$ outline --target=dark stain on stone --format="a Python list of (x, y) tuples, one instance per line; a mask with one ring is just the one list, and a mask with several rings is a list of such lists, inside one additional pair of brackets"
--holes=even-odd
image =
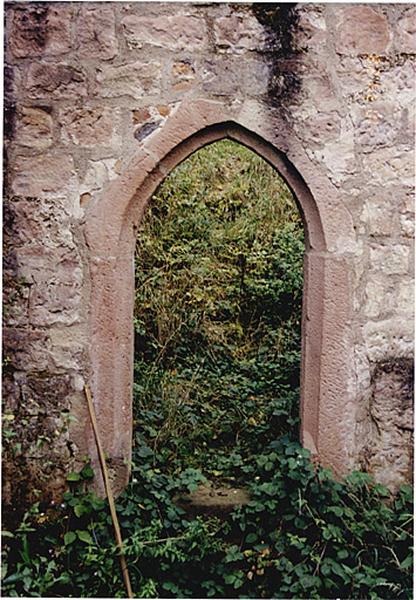
[(28, 43), (34, 43), (40, 50), (46, 45), (47, 33), (48, 17), (49, 7), (45, 5), (31, 7), (31, 10), (18, 11), (15, 17), (21, 38)]
[(394, 358), (377, 362), (373, 368), (371, 381), (373, 390), (373, 395), (380, 394), (391, 394), (394, 389), (394, 397), (390, 399), (397, 402), (396, 407), (399, 412), (403, 413), (412, 407), (414, 391), (414, 362), (412, 358)]
[(4, 104), (3, 127), (4, 137), (5, 141), (13, 139), (16, 125), (16, 108), (13, 91), (14, 73), (14, 68), (8, 65), (4, 65), (4, 69), (3, 73), (4, 77)]
[(144, 139), (152, 133), (159, 127), (160, 123), (160, 121), (151, 121), (153, 122), (146, 123), (135, 131), (134, 136), (138, 141), (142, 141)]
[(255, 17), (264, 28), (267, 34), (267, 46), (262, 52), (270, 61), (271, 69), (268, 88), (269, 99), (272, 105), (280, 105), (293, 99), (300, 90), (301, 84), (297, 58), (301, 51), (296, 45), (295, 35), (298, 28), (299, 16), (296, 3), (275, 4), (271, 3), (257, 3), (252, 5), (252, 11)]

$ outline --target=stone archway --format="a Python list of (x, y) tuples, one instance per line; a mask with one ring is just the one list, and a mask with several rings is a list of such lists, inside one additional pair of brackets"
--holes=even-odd
[[(128, 480), (132, 430), (134, 256), (137, 228), (146, 206), (157, 187), (174, 167), (195, 151), (210, 143), (226, 138), (242, 143), (270, 163), (285, 180), (296, 198), (303, 218), (306, 235), (302, 329), (301, 398), (301, 440), (317, 461), (342, 475), (352, 467), (354, 455), (355, 407), (351, 387), (350, 332), (350, 265), (348, 253), (337, 250), (337, 239), (352, 239), (348, 215), (336, 198), (314, 198), (297, 169), (273, 143), (230, 118), (223, 106), (218, 102), (199, 100), (183, 105), (167, 120), (163, 127), (146, 138), (123, 174), (109, 186), (100, 200), (88, 208), (86, 215), (86, 240), (89, 251), (91, 287), (90, 338), (91, 382), (101, 434), (113, 473), (116, 490), (121, 490)], [(88, 455), (95, 457), (95, 448), (91, 433), (87, 431)]]

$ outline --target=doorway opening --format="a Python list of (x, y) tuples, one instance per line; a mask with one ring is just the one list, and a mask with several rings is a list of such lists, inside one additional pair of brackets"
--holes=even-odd
[(134, 408), (133, 462), (146, 460), (150, 470), (164, 473), (185, 483), (189, 492), (199, 489), (200, 497), (194, 496), (191, 502), (204, 504), (203, 495), (211, 497), (211, 512), (222, 504), (225, 511), (229, 508), (225, 496), (244, 499), (238, 495), (253, 470), (253, 460), (258, 453), (267, 458), (266, 448), (273, 450), (279, 439), (299, 440), (299, 402), (304, 240), (303, 224), (292, 193), (273, 167), (245, 146), (229, 140), (222, 140), (200, 149), (172, 171), (155, 192), (139, 229), (136, 248)]

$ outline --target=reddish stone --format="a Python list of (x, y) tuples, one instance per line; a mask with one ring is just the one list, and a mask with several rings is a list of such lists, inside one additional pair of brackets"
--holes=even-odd
[(386, 17), (375, 9), (369, 6), (361, 5), (357, 5), (346, 8), (337, 8), (338, 24), (335, 33), (335, 39), (336, 51), (340, 54), (352, 55), (363, 54), (384, 54), (388, 47), (390, 40), (390, 35), (388, 23)]
[(25, 8), (20, 7), (14, 10), (10, 34), (10, 48), (14, 56), (18, 58), (46, 55), (61, 55), (71, 50), (71, 22), (73, 10), (72, 5), (44, 3), (37, 6), (28, 4)]
[(32, 107), (22, 107), (19, 112), (16, 124), (16, 129), (15, 140), (19, 145), (40, 150), (47, 149), (53, 143), (53, 121), (49, 112), (40, 108)]
[(240, 53), (246, 50), (258, 50), (263, 47), (266, 39), (265, 31), (256, 18), (246, 13), (241, 14), (231, 13), (230, 15), (216, 19), (214, 23), (214, 30), (215, 40), (219, 47), (236, 53)]
[(116, 66), (107, 66), (97, 71), (97, 77), (96, 94), (105, 97), (111, 97), (130, 96), (137, 99), (141, 98), (146, 94), (160, 94), (161, 68), (161, 63), (147, 63), (136, 61), (137, 62)]
[(118, 51), (118, 43), (115, 31), (115, 19), (113, 9), (109, 6), (101, 5), (98, 7), (90, 7), (87, 2), (82, 7), (77, 23), (78, 54), (83, 57), (88, 58), (99, 58), (103, 60), (108, 60), (114, 58)]
[(85, 72), (81, 69), (67, 64), (61, 63), (57, 64), (53, 63), (31, 63), (27, 73), (27, 86), (29, 95), (33, 98), (51, 98), (73, 99), (87, 95), (87, 85)]
[(63, 129), (63, 137), (78, 145), (82, 145), (86, 147), (93, 147), (97, 145), (102, 145), (111, 146), (115, 140), (115, 131), (118, 121), (118, 110), (111, 107), (99, 107), (84, 106), (84, 107), (75, 109), (71, 108), (60, 112), (60, 119)]
[(148, 109), (149, 108), (141, 108), (132, 111), (132, 116), (133, 122), (135, 125), (143, 123), (149, 119), (151, 115)]
[(181, 49), (189, 51), (199, 50), (207, 46), (207, 31), (205, 21), (201, 18), (190, 16), (171, 16), (143, 17), (135, 15), (130, 15), (123, 18), (121, 22), (128, 46), (131, 48), (142, 48), (145, 44), (176, 50)]

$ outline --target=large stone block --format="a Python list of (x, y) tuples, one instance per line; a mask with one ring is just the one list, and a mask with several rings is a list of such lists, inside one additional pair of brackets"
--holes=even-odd
[(338, 21), (335, 33), (335, 41), (336, 51), (340, 54), (350, 55), (367, 54), (384, 54), (387, 50), (389, 46), (391, 38), (388, 22), (385, 16), (375, 8), (364, 5), (355, 5), (353, 6), (336, 8), (336, 14)]
[(231, 57), (208, 60), (204, 63), (201, 71), (202, 87), (204, 91), (215, 94), (217, 96), (222, 96), (237, 95), (243, 84), (239, 75), (241, 67), (241, 62)]
[(388, 200), (382, 197), (379, 199), (376, 197), (367, 202), (364, 206), (361, 215), (361, 220), (367, 227), (368, 233), (372, 236), (389, 236), (393, 234), (397, 227), (397, 219), (394, 209), (389, 205)]
[(402, 234), (405, 237), (413, 239), (415, 232), (415, 221), (414, 214), (410, 213), (400, 214), (400, 226)]
[(414, 316), (415, 302), (415, 285), (413, 280), (409, 279), (400, 281), (398, 288), (398, 296), (397, 307), (398, 313), (405, 315), (409, 319)]
[(43, 3), (36, 5), (28, 3), (25, 7), (20, 6), (12, 11), (12, 22), (9, 37), (10, 41), (9, 46), (14, 56), (20, 58), (48, 55), (60, 55), (68, 52), (71, 48), (71, 21), (74, 7), (70, 4)]
[(115, 28), (115, 18), (112, 5), (89, 6), (89, 3), (83, 4), (77, 20), (77, 33), (78, 55), (84, 58), (93, 58), (107, 60), (114, 58), (117, 54), (118, 50), (118, 43)]
[(26, 86), (28, 93), (31, 98), (63, 99), (73, 100), (87, 95), (87, 80), (85, 72), (82, 68), (63, 63), (58, 64), (54, 63), (42, 62), (44, 63), (31, 63), (27, 71)]
[(373, 362), (381, 360), (385, 360), (391, 357), (412, 356), (414, 351), (414, 331), (413, 322), (409, 319), (404, 319), (401, 314), (384, 320), (369, 321), (363, 326), (362, 330), (363, 338), (365, 343), (368, 359)]
[(395, 45), (397, 52), (415, 54), (416, 52), (416, 11), (415, 7), (410, 7), (400, 19), (398, 20), (396, 28)]
[(73, 160), (68, 154), (52, 152), (33, 157), (17, 156), (14, 161), (12, 168), (12, 179), (11, 184), (13, 192), (18, 195), (38, 197), (42, 197), (50, 195), (56, 195), (60, 197), (65, 193), (70, 195), (76, 192), (78, 182)]
[(160, 93), (160, 88), (162, 72), (161, 64), (157, 62), (137, 62), (116, 66), (112, 66), (102, 67), (97, 70), (97, 82), (95, 88), (95, 94), (104, 97), (113, 97), (130, 96), (136, 99), (142, 98), (145, 94), (152, 95), (156, 95)]
[(387, 275), (400, 274), (407, 274), (409, 269), (410, 248), (402, 244), (391, 244), (385, 245), (378, 245), (370, 248), (370, 254), (371, 270), (382, 271)]
[(118, 145), (121, 141), (117, 131), (119, 124), (119, 109), (110, 107), (102, 107), (84, 106), (81, 108), (68, 108), (60, 111), (60, 121), (62, 128), (62, 140), (86, 147), (106, 146), (110, 147)]
[(409, 187), (413, 186), (415, 174), (415, 161), (413, 148), (409, 146), (405, 147), (397, 145), (390, 147), (376, 148), (371, 152), (363, 154), (362, 159), (362, 168), (366, 178), (371, 179), (375, 185), (382, 186), (398, 186), (398, 190), (404, 186)]
[(29, 319), (32, 326), (48, 327), (55, 324), (71, 325), (80, 321), (81, 317), (81, 300), (83, 276), (78, 253), (74, 246), (71, 250), (67, 247), (59, 245), (48, 247), (42, 246), (39, 239), (30, 245), (24, 246), (16, 250), (17, 266), (17, 276), (31, 283), (28, 301)]
[(392, 283), (388, 281), (385, 277), (379, 275), (377, 276), (373, 276), (368, 282), (365, 289), (365, 295), (364, 314), (371, 318), (376, 318), (382, 315), (386, 317), (392, 314), (396, 306), (396, 299), (397, 291)]
[(377, 362), (372, 369), (371, 394), (368, 407), (370, 426), (362, 453), (362, 466), (376, 477), (379, 482), (389, 487), (393, 492), (397, 490), (400, 484), (407, 482), (412, 479), (413, 457), (413, 390), (414, 386), (413, 363), (412, 359), (393, 357), (387, 360)]
[(53, 142), (53, 120), (49, 111), (35, 107), (26, 107), (22, 106), (18, 112), (16, 123), (16, 128), (15, 139), (16, 143), (22, 146), (39, 150), (45, 150), (51, 146)]
[(29, 301), (29, 320), (32, 326), (37, 327), (49, 327), (53, 325), (59, 324), (67, 326), (81, 322), (80, 303), (82, 294), (79, 285), (74, 283), (68, 284), (56, 283), (52, 281), (45, 282), (47, 283), (32, 286)]
[(396, 106), (390, 102), (383, 102), (379, 101), (363, 105), (356, 104), (352, 107), (351, 114), (354, 125), (354, 135), (358, 150), (369, 152), (374, 148), (393, 144), (399, 138), (401, 142), (400, 130), (398, 126), (400, 119)]
[(335, 185), (339, 186), (350, 176), (356, 171), (356, 161), (354, 141), (354, 131), (345, 121), (341, 123), (341, 129), (339, 137), (323, 145), (320, 149), (306, 148), (307, 154), (311, 157), (314, 162), (318, 162), (326, 169), (328, 176)]
[(225, 51), (236, 54), (239, 54), (248, 50), (260, 50), (264, 47), (266, 40), (266, 35), (265, 30), (254, 16), (248, 13), (241, 13), (239, 14), (234, 12), (229, 15), (218, 18), (214, 21), (214, 39), (220, 51)]
[(205, 49), (208, 41), (206, 24), (202, 17), (181, 15), (169, 16), (146, 17), (135, 15), (129, 15), (123, 18), (121, 22), (127, 45), (131, 48), (141, 48), (145, 45), (150, 45), (175, 50), (185, 50), (189, 52)]

